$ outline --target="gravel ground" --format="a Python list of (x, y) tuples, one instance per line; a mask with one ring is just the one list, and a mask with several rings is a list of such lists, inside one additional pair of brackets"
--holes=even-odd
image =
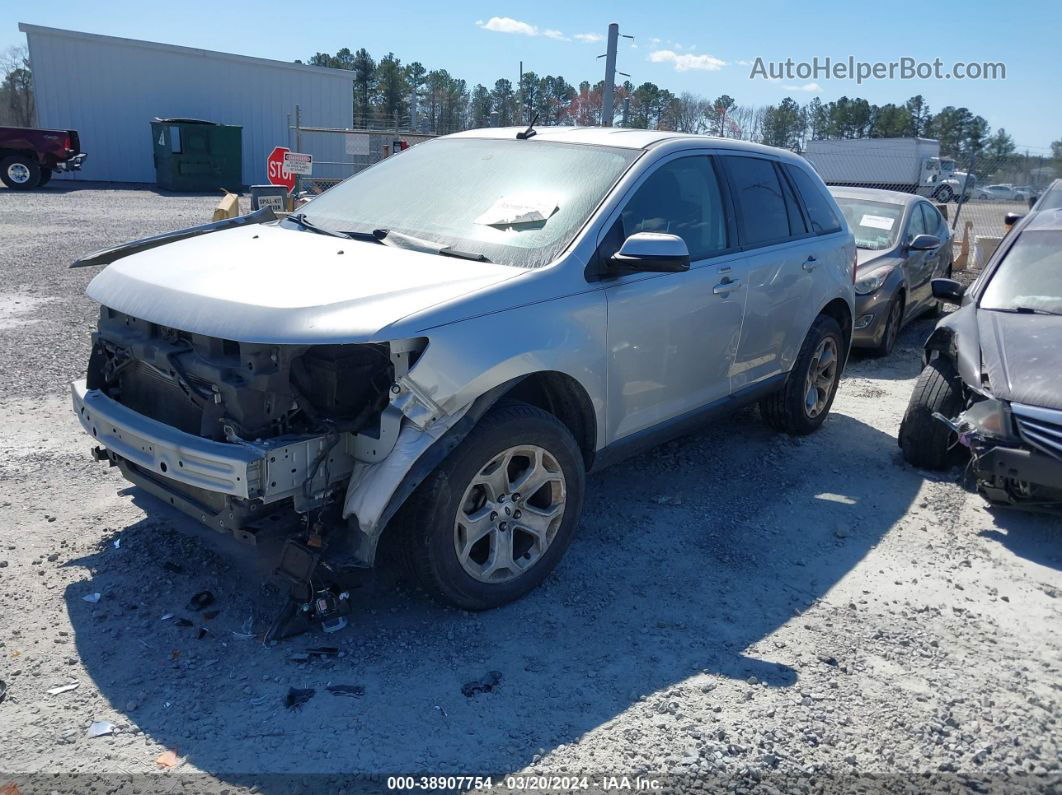
[[(111, 782), (149, 775), (147, 792), (181, 787), (274, 793), (311, 786), (304, 774), (399, 773), (699, 774), (762, 780), (788, 790), (799, 775), (877, 774), (917, 788), (923, 774), (990, 779), (1008, 775), (1030, 790), (1046, 787), (1060, 775), (1062, 530), (1057, 519), (991, 509), (960, 485), (958, 471), (932, 479), (902, 463), (894, 435), (919, 368), (918, 345), (932, 326), (927, 320), (908, 327), (888, 361), (854, 357), (828, 423), (811, 438), (797, 440), (769, 433), (751, 410), (590, 478), (584, 523), (564, 562), (538, 591), (508, 608), (478, 615), (442, 608), (398, 587), (386, 573), (360, 593), (350, 628), (331, 636), (308, 635), (268, 648), (239, 634), (263, 630), (280, 598), (185, 521), (88, 458), (89, 443), (68, 409), (67, 382), (82, 372), (96, 309), (82, 293), (93, 272), (66, 268), (77, 255), (101, 246), (203, 221), (216, 198), (55, 184), (29, 195), (0, 191), (0, 369), (5, 387), (0, 405), (8, 430), (0, 441), (0, 676), (9, 689), (0, 706), (0, 790), (12, 778), (28, 793), (29, 774), (112, 774)], [(466, 698), (461, 686), (500, 673), (494, 690)], [(281, 705), (291, 686), (316, 692), (299, 710)], [(206, 589), (217, 597), (212, 609), (195, 613), (188, 599)], [(301, 661), (300, 653), (322, 644), (337, 646), (339, 655)], [(87, 737), (96, 720), (114, 724), (113, 735)], [(357, 685), (354, 698), (332, 694), (333, 685)], [(171, 749), (175, 768), (156, 761)]]

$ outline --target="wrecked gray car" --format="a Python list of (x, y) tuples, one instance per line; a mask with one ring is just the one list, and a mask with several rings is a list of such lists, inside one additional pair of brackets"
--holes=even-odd
[(141, 487), (208, 526), (253, 545), (278, 534), (284, 541), (277, 572), (293, 582), (295, 602), (331, 627), (343, 595), (322, 587), (318, 565), (373, 566), (382, 538), (400, 552), (427, 591), (465, 609), (485, 609), (516, 599), (540, 582), (561, 558), (580, 518), (586, 472), (684, 432), (711, 415), (758, 400), (770, 425), (797, 435), (814, 431), (829, 413), (852, 336), (854, 242), (827, 189), (800, 157), (770, 147), (655, 131), (559, 129), (471, 131), (421, 144), (355, 175), (277, 223), (258, 215), (193, 229), (91, 256), (86, 263), (111, 263), (87, 288), (102, 307), (86, 380), (73, 384), (74, 408), (104, 459)]
[(939, 279), (932, 283), (936, 297), (962, 306), (940, 322), (925, 344), (925, 365), (900, 428), (899, 444), (907, 461), (919, 467), (941, 469), (961, 460), (961, 453), (969, 451), (971, 470), (981, 493), (992, 502), (1034, 508), (1062, 509), (1062, 210), (1050, 209), (1031, 213), (1006, 238), (983, 272), (967, 290), (953, 280)]

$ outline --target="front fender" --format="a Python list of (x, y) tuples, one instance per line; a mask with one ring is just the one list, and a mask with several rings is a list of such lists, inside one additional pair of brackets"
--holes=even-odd
[(371, 566), (382, 531), (409, 496), (469, 433), (481, 417), (502, 397), (528, 375), (545, 371), (565, 373), (579, 383), (590, 398), (597, 426), (597, 439), (602, 439), (604, 417), (606, 304), (600, 289), (421, 331), (430, 342), (404, 380), (401, 399), (397, 402), (406, 417), (393, 451), (382, 462), (357, 464), (348, 484), (342, 515), (356, 524), (356, 562)]

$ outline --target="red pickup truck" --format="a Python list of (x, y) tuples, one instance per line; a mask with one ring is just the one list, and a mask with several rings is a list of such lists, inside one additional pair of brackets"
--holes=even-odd
[(54, 172), (79, 170), (87, 155), (81, 152), (78, 133), (73, 130), (53, 130), (29, 128), (0, 127), (0, 179), (9, 188), (15, 190), (27, 190), (46, 184)]

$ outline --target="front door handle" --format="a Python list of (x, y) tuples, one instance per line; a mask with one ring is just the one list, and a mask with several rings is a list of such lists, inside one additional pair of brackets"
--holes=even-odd
[(817, 265), (817, 261), (815, 257), (809, 255), (802, 265), (803, 270), (807, 272), (812, 272)]
[(740, 286), (740, 280), (725, 279), (724, 281), (714, 286), (712, 294), (725, 296)]

